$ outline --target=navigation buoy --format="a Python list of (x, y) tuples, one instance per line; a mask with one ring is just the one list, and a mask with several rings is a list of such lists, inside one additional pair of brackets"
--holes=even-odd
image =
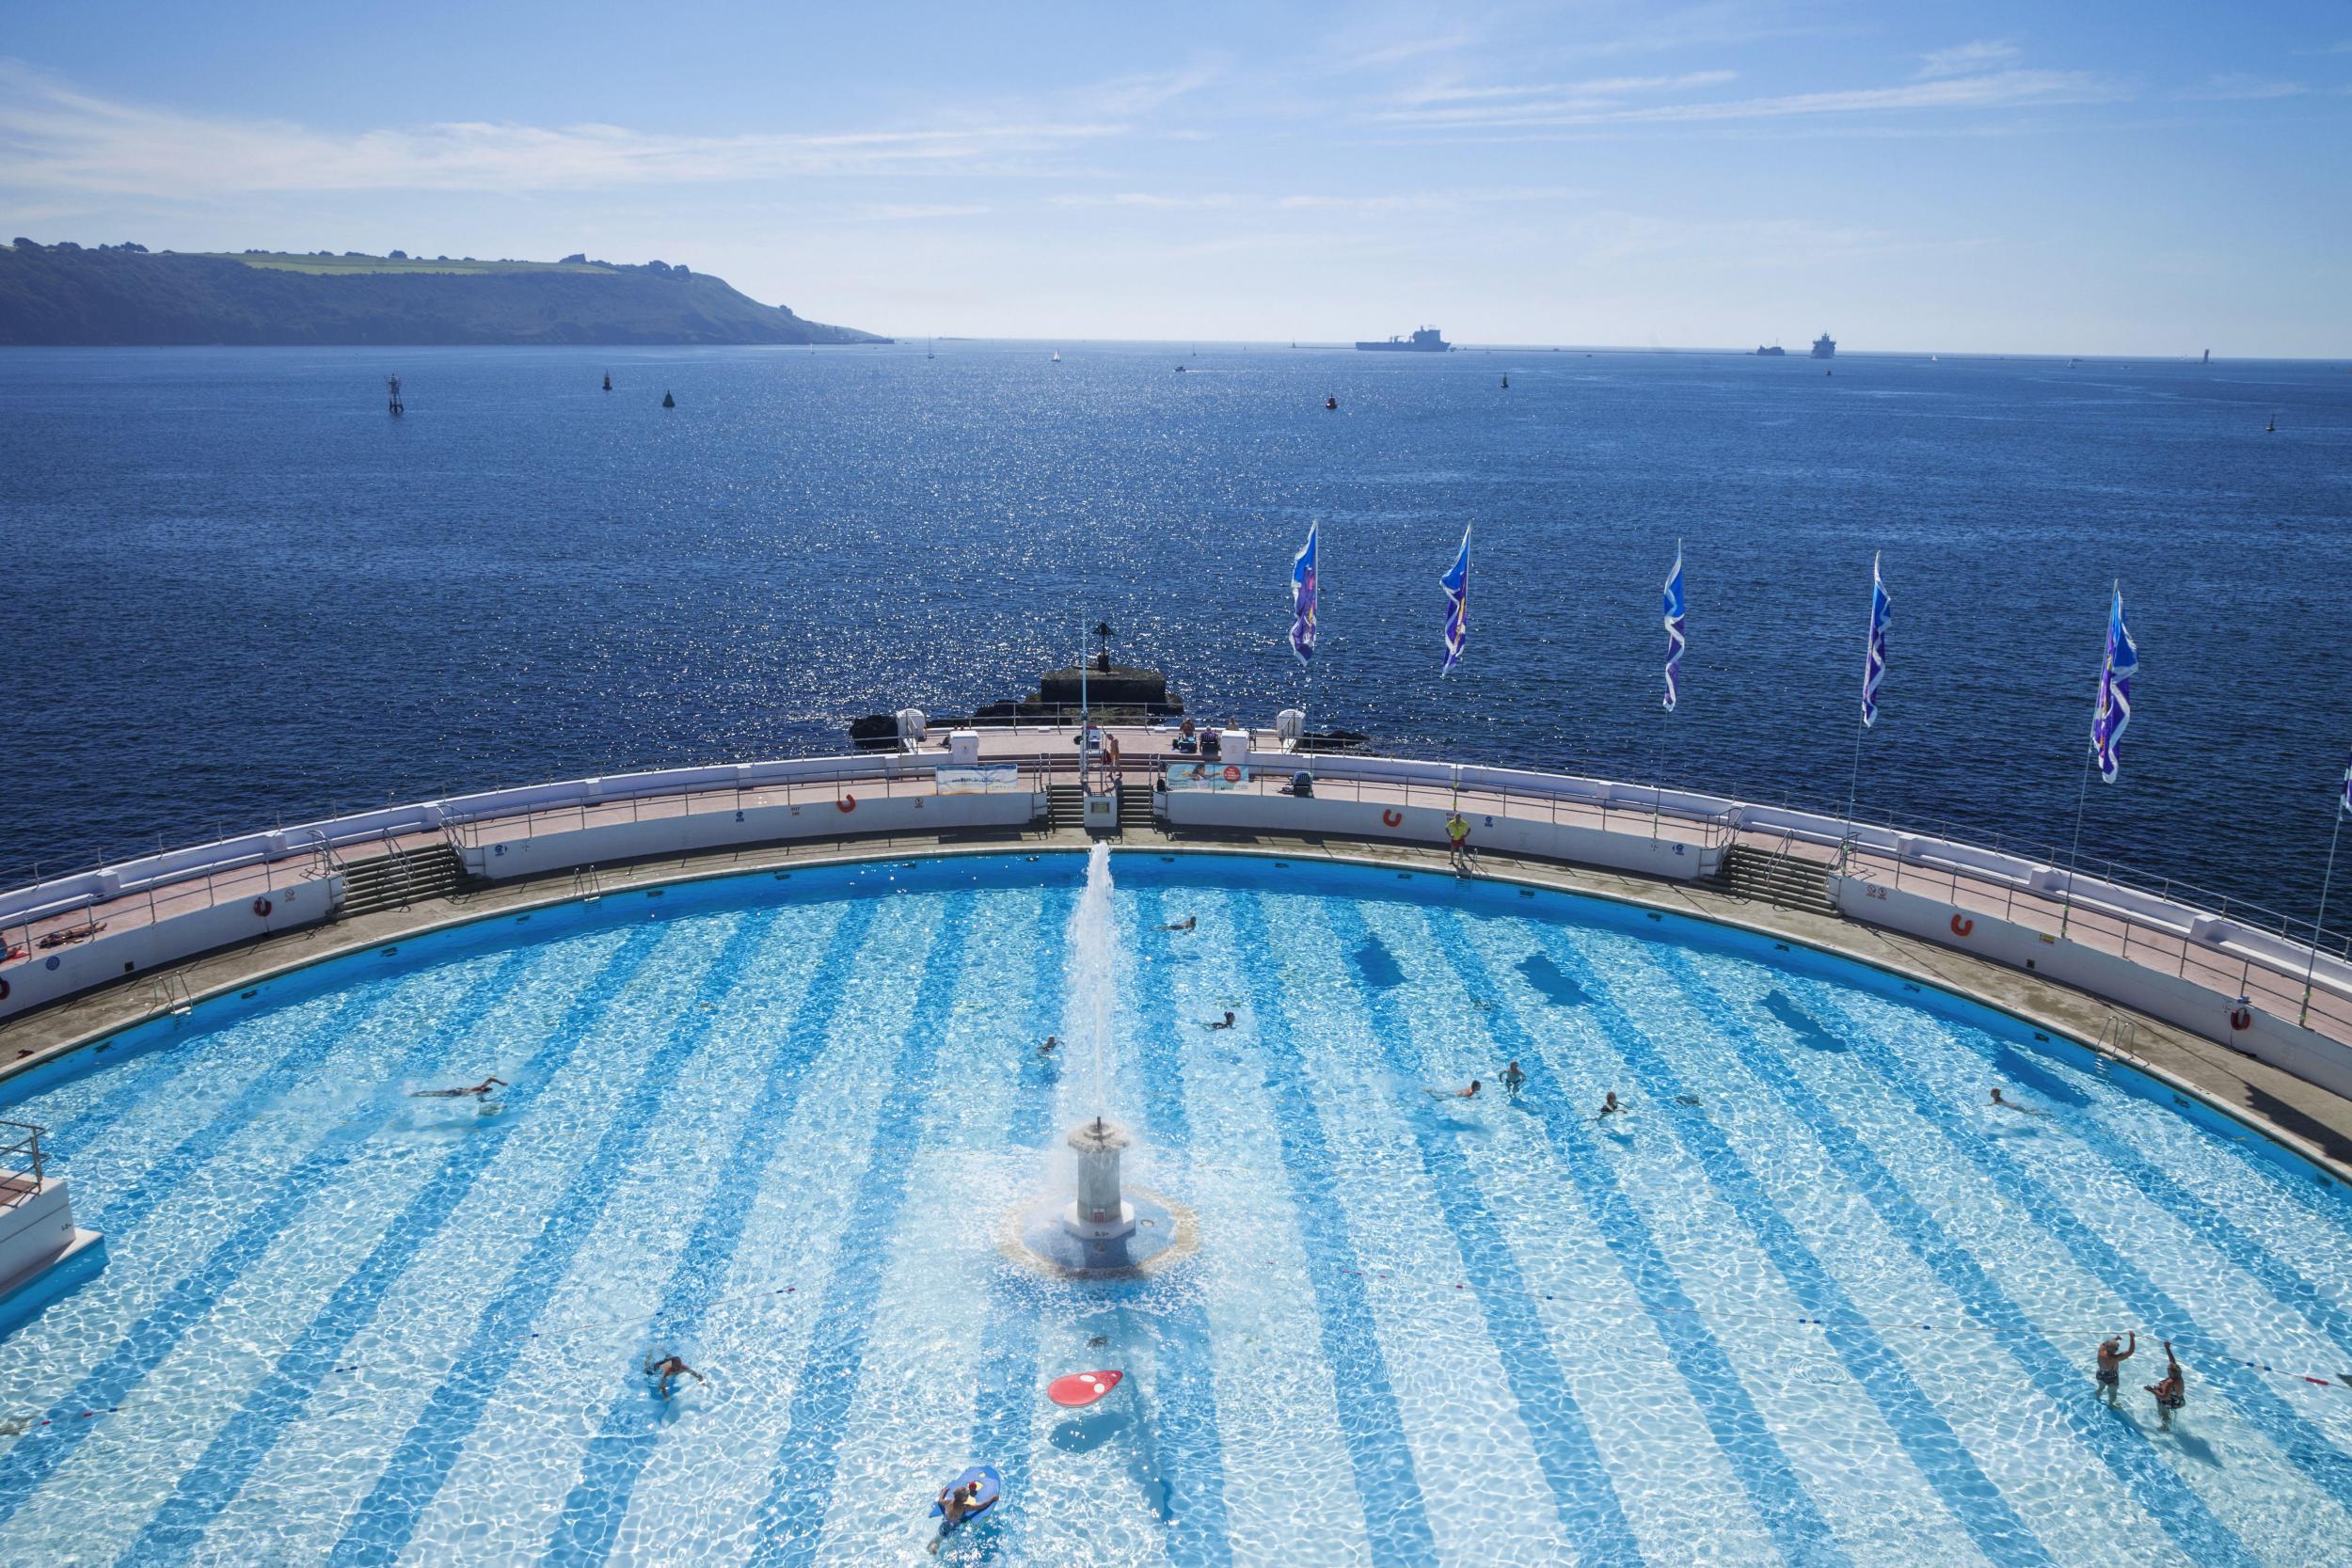
[(1053, 1381), (1047, 1387), (1048, 1398), (1058, 1406), (1082, 1408), (1095, 1403), (1112, 1391), (1123, 1380), (1123, 1372), (1116, 1370), (1104, 1370), (1063, 1376)]
[(1973, 920), (1955, 912), (1951, 917), (1949, 924), (1950, 930), (1956, 936), (1965, 938), (1973, 931)]

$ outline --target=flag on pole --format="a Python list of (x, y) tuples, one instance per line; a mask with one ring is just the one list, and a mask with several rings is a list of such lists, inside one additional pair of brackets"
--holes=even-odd
[(1290, 645), (1301, 664), (1310, 664), (1314, 653), (1317, 630), (1318, 584), (1317, 572), (1317, 523), (1311, 524), (1304, 546), (1295, 557), (1292, 575), (1294, 597), (1294, 623), (1289, 635)]
[(1891, 600), (1881, 578), (1878, 553), (1874, 551), (1872, 597), (1862, 695), (1861, 721), (1866, 728), (1873, 725), (1877, 715), (1877, 692), (1885, 673), (1887, 650), (1886, 641), (1891, 614)]
[(1455, 562), (1439, 580), (1448, 597), (1449, 604), (1444, 631), (1445, 657), (1440, 675), (1451, 673), (1461, 657), (1466, 639), (1466, 620), (1470, 562), (1470, 528), (1466, 526), (1463, 541)]
[(2112, 784), (2120, 775), (2116, 750), (2131, 718), (2131, 684), (2138, 666), (2136, 645), (2128, 630), (2119, 584), (2115, 589), (2107, 630), (2106, 649), (2091, 738), (2102, 781)]
[(1662, 705), (1667, 712), (1675, 711), (1678, 696), (1678, 668), (1687, 644), (1684, 629), (1685, 607), (1683, 585), (1683, 560), (1681, 546), (1678, 540), (1677, 557), (1663, 590), (1663, 624), (1667, 638), (1667, 653), (1664, 667), (1665, 689)]

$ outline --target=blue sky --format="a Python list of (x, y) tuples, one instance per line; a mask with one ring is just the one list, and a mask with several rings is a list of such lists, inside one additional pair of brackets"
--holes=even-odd
[(86, 3), (11, 8), (0, 38), (0, 233), (189, 249), (266, 247), (682, 261), (814, 317), (899, 334), (1347, 340), (1438, 322), (1457, 341), (1747, 346), (1834, 330), (1847, 349), (2333, 356), (2352, 354), (2352, 6), (1867, 4), (1184, 6), (500, 4), (139, 6)]

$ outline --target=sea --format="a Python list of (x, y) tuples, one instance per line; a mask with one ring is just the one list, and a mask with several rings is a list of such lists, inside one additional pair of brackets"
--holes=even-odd
[[(1518, 348), (1405, 356), (1282, 345), (916, 341), (852, 348), (0, 350), (0, 524), (8, 545), (0, 639), (13, 692), (0, 710), (0, 879), (11, 883), (156, 847), (404, 800), (672, 765), (842, 751), (851, 718), (910, 705), (945, 715), (1022, 693), (1109, 623), (1115, 657), (1164, 668), (1192, 713), (1261, 721), (1304, 702), (1314, 726), (1364, 731), (1377, 749), (1686, 784), (1977, 838), (2070, 852), (2139, 880), (2312, 917), (2352, 737), (2345, 625), (2352, 595), (2352, 374), (2343, 363), (1882, 356), (1792, 357)], [(2141, 661), (2115, 783), (2084, 777), (2111, 592), (2120, 583)], [(1289, 651), (1290, 564), (1311, 522), (1321, 525), (1321, 644), (1311, 673)], [(1893, 598), (1889, 664), (1873, 729), (1857, 725), (1873, 557)], [(1677, 709), (1662, 709), (1661, 585), (1683, 551), (1690, 639)], [(1442, 574), (1470, 530), (1468, 652), (1441, 676)], [(387, 412), (386, 375), (403, 377), (405, 415)]]

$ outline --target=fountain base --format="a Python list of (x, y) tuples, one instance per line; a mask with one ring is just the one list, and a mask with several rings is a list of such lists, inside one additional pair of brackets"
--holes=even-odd
[(1129, 1188), (1123, 1196), (1120, 1220), (1072, 1226), (1076, 1204), (1057, 1196), (1044, 1196), (1009, 1214), (1004, 1249), (1021, 1262), (1062, 1277), (1119, 1277), (1151, 1274), (1192, 1252), (1197, 1244), (1197, 1229), (1189, 1209), (1143, 1189)]

